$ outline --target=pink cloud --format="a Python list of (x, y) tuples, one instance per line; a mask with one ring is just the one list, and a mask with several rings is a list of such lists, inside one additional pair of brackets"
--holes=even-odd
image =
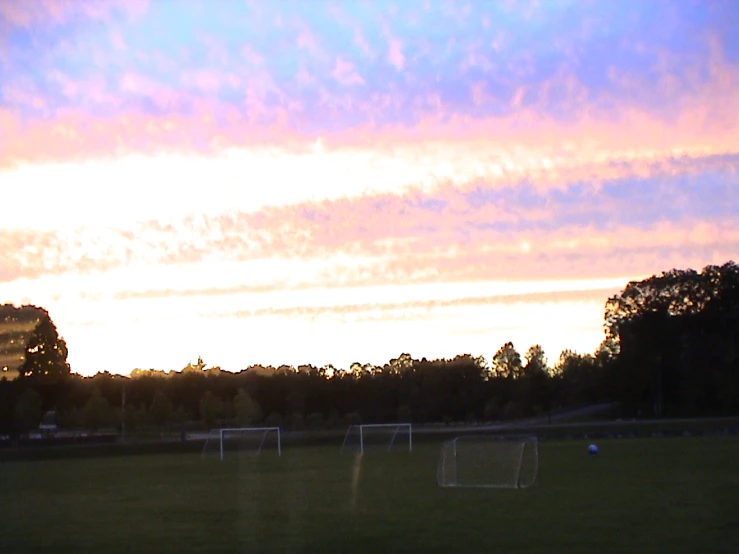
[(377, 144), (379, 134), (391, 137), (397, 143), (418, 144), (438, 141), (465, 144), (485, 143), (491, 149), (512, 150), (520, 148), (542, 155), (546, 152), (568, 156), (581, 162), (593, 160), (594, 155), (603, 160), (627, 156), (635, 158), (650, 151), (649, 157), (687, 153), (691, 151), (712, 154), (736, 152), (736, 137), (739, 130), (739, 111), (734, 111), (738, 100), (726, 98), (726, 102), (713, 104), (708, 94), (700, 100), (696, 99), (693, 105), (675, 113), (671, 121), (665, 121), (644, 111), (626, 106), (611, 112), (610, 118), (597, 118), (597, 109), (581, 108), (581, 114), (575, 122), (563, 125), (534, 108), (523, 108), (513, 114), (499, 117), (477, 117), (455, 114), (427, 115), (412, 127), (406, 125), (386, 126), (379, 131), (370, 124), (366, 127), (358, 126), (341, 134), (341, 144), (355, 146)]
[[(447, 143), (450, 148), (472, 151), (482, 149), (492, 152), (514, 152), (519, 149), (537, 158), (549, 157), (554, 165), (539, 167), (539, 176), (553, 182), (562, 182), (560, 176), (589, 165), (601, 166), (606, 162), (670, 157), (683, 154), (706, 155), (736, 152), (739, 110), (731, 113), (732, 102), (728, 99), (707, 109), (702, 103), (675, 115), (673, 122), (664, 122), (641, 111), (625, 109), (614, 120), (599, 120), (585, 114), (575, 123), (564, 126), (531, 110), (523, 110), (515, 115), (484, 119), (452, 115), (442, 122), (436, 117), (427, 117), (414, 127), (365, 125), (327, 136), (328, 147), (372, 147), (389, 142), (410, 150), (437, 143)], [(55, 121), (25, 120), (22, 126), (18, 115), (7, 109), (0, 109), (0, 133), (5, 137), (1, 167), (12, 167), (20, 162), (83, 159), (109, 155), (116, 152), (119, 144), (133, 151), (148, 152), (166, 150), (188, 152), (195, 146), (190, 137), (216, 132), (212, 126), (202, 126), (202, 116), (149, 116), (134, 112), (113, 117), (92, 119), (82, 111), (60, 111)], [(270, 91), (280, 94), (268, 81), (250, 81), (245, 93), (246, 117), (237, 114), (217, 129), (217, 133), (229, 137), (233, 145), (270, 144), (280, 146), (313, 139), (310, 133), (303, 134), (295, 128), (289, 110), (279, 114), (264, 105), (264, 97)], [(174, 104), (182, 94), (134, 74), (126, 74), (119, 85), (124, 92), (148, 96), (165, 109)], [(330, 96), (324, 92), (322, 98), (326, 109), (344, 110), (347, 106), (362, 107), (369, 115), (394, 103), (392, 95), (373, 95), (366, 105), (349, 97)], [(153, 142), (142, 134), (147, 124), (169, 128), (174, 120), (178, 131), (161, 135), (161, 142)], [(52, 139), (54, 129), (73, 129), (78, 141)], [(201, 112), (224, 113), (233, 109), (211, 103), (201, 107)], [(274, 124), (257, 123), (256, 116), (276, 118)], [(293, 113), (299, 113), (300, 103), (290, 103)], [(511, 176), (503, 174), (499, 180), (511, 182)], [(72, 87), (67, 90), (72, 93), (79, 89)], [(605, 173), (617, 170), (605, 167)], [(528, 166), (527, 172), (537, 171)]]
[(0, 20), (5, 24), (10, 25), (28, 27), (35, 17), (35, 11), (29, 10), (29, 4), (23, 4), (19, 2), (0, 2)]
[(197, 71), (184, 73), (182, 79), (185, 84), (192, 85), (204, 92), (210, 94), (217, 92), (221, 88), (223, 80), (234, 86), (239, 86), (238, 78), (219, 75), (217, 72), (209, 70), (199, 70)]
[(314, 56), (318, 54), (318, 42), (314, 34), (307, 28), (303, 28), (298, 35), (296, 39), (296, 43), (298, 47), (307, 51)]
[(359, 28), (355, 28), (353, 36), (353, 42), (366, 57), (373, 60), (376, 56), (374, 52), (370, 47), (368, 43), (363, 34)]
[[(190, 131), (193, 138), (203, 131), (200, 122), (191, 121), (179, 121), (174, 118), (160, 118), (138, 115), (121, 115), (105, 119), (91, 119), (82, 111), (61, 111), (54, 122), (32, 122), (21, 125), (20, 118), (8, 110), (0, 110), (0, 134), (12, 133), (16, 139), (4, 149), (4, 155), (0, 160), (0, 167), (14, 167), (22, 163), (65, 161), (82, 161), (93, 158), (105, 158), (118, 154), (146, 151), (151, 155), (163, 151), (176, 151), (183, 152), (194, 151), (195, 147), (190, 138), (180, 133)], [(149, 131), (153, 128), (162, 129), (160, 133), (154, 135)], [(158, 102), (163, 103), (161, 96)]]
[(483, 53), (484, 49), (480, 41), (477, 41), (467, 47), (465, 59), (460, 65), (460, 69), (463, 71), (467, 71), (471, 68), (478, 68), (486, 72), (491, 73), (495, 72), (495, 64), (491, 62), (489, 58)]
[[(544, 272), (549, 277), (581, 277), (592, 273), (605, 276), (648, 273), (663, 267), (678, 267), (722, 263), (736, 254), (739, 244), (739, 232), (732, 220), (659, 221), (646, 227), (616, 226), (608, 229), (570, 224), (566, 217), (558, 229), (530, 230), (530, 223), (549, 221), (553, 215), (545, 208), (524, 213), (492, 204), (472, 205), (453, 185), (435, 193), (432, 197), (390, 194), (263, 209), (259, 212), (200, 218), (187, 218), (174, 227), (153, 222), (133, 228), (107, 232), (90, 244), (84, 230), (65, 238), (53, 234), (18, 231), (0, 231), (0, 240), (5, 247), (0, 258), (3, 280), (53, 273), (120, 267), (133, 260), (150, 264), (193, 263), (213, 257), (242, 262), (275, 258), (298, 260), (325, 260), (337, 255), (358, 257), (356, 263), (339, 267), (303, 285), (337, 286), (379, 284), (391, 279), (401, 282), (417, 282), (492, 279), (518, 279)], [(651, 175), (711, 167), (698, 159), (693, 163), (653, 164)], [(428, 198), (442, 203), (438, 211), (425, 209), (422, 202)], [(615, 208), (603, 205), (605, 213)], [(628, 166), (620, 169), (630, 175)]]
[(55, 71), (49, 75), (49, 79), (54, 81), (58, 84), (60, 92), (69, 100), (73, 102), (81, 102), (90, 101), (99, 106), (104, 106), (110, 108), (117, 108), (120, 104), (120, 98), (109, 90), (105, 79), (99, 75), (93, 75), (85, 79), (72, 79), (59, 71)]
[(114, 49), (118, 51), (126, 51), (128, 48), (125, 42), (117, 30), (111, 30), (109, 34), (109, 39)]
[(151, 93), (152, 89), (156, 88), (156, 84), (151, 80), (144, 76), (129, 72), (128, 72), (122, 76), (119, 83), (120, 89), (124, 92), (129, 92), (145, 94)]
[(391, 36), (388, 36), (388, 61), (399, 71), (403, 70), (405, 62), (405, 57), (402, 50), (403, 46), (400, 40)]
[[(171, 109), (183, 97), (182, 93), (166, 85), (160, 83), (143, 75), (131, 72), (127, 72), (121, 78), (119, 82), (119, 88), (121, 92), (135, 96), (149, 99), (162, 109)], [(134, 113), (129, 116), (136, 118), (137, 114)], [(120, 114), (127, 118), (130, 114)], [(169, 115), (164, 119), (170, 119)]]
[(302, 87), (306, 87), (311, 85), (317, 82), (317, 80), (305, 67), (301, 67), (298, 71), (295, 76), (295, 82)]
[(514, 93), (511, 100), (510, 105), (515, 108), (520, 108), (523, 104), (523, 98), (526, 93), (527, 87), (522, 85), (521, 87), (517, 88)]
[(24, 108), (41, 109), (46, 107), (47, 103), (44, 97), (36, 91), (35, 87), (29, 87), (27, 90), (19, 86), (15, 86), (11, 84), (3, 85), (2, 94), (2, 98), (6, 103), (24, 107)]
[[(85, 2), (81, 4), (81, 10), (89, 17), (99, 19), (107, 19), (112, 11), (117, 10), (123, 12), (129, 19), (134, 20), (143, 16), (148, 12), (150, 0), (100, 0), (97, 2), (93, 1), (89, 2)], [(57, 0), (46, 0), (52, 2)], [(71, 0), (77, 4), (81, 3)]]
[[(374, 123), (389, 107), (400, 107), (402, 98), (390, 92), (377, 92), (361, 98), (319, 90), (320, 102), (313, 108), (338, 116), (350, 111), (369, 123), (344, 130), (326, 133), (328, 148), (363, 147), (376, 149), (378, 144), (391, 143), (411, 149), (440, 142), (461, 151), (526, 152), (534, 159), (550, 159), (552, 164), (540, 168), (538, 177), (560, 183), (567, 173), (593, 164), (603, 166), (602, 172), (612, 171), (605, 162), (668, 157), (685, 154), (693, 156), (736, 152), (739, 125), (739, 69), (724, 60), (720, 47), (715, 46), (711, 59), (711, 78), (687, 88), (674, 101), (675, 108), (669, 120), (626, 103), (606, 112), (599, 107), (601, 99), (592, 96), (566, 72), (558, 74), (532, 92), (533, 101), (510, 115), (484, 117), (456, 114), (433, 96), (418, 99), (416, 124), (378, 125)], [(279, 146), (314, 140), (313, 133), (301, 126), (302, 105), (279, 89), (266, 69), (254, 69), (238, 75), (201, 73), (198, 84), (205, 90), (214, 90), (218, 80), (237, 87), (244, 78), (245, 114), (231, 117), (217, 128), (202, 125), (202, 113), (184, 116), (171, 115), (155, 117), (134, 110), (109, 118), (93, 118), (82, 111), (59, 111), (56, 121), (23, 118), (7, 108), (0, 108), (0, 132), (4, 139), (0, 167), (11, 167), (21, 162), (82, 159), (115, 154), (120, 148), (147, 153), (165, 150), (188, 152), (195, 146), (192, 137), (224, 136), (230, 145), (273, 144)], [(194, 105), (198, 99), (136, 73), (127, 73), (120, 80), (119, 90), (133, 96), (153, 100), (160, 108), (170, 111), (174, 105)], [(119, 101), (102, 80), (74, 81), (59, 73), (55, 76), (63, 93), (76, 100), (84, 97), (106, 106), (116, 107)], [(551, 88), (566, 89), (575, 116), (566, 125), (547, 115), (547, 104)], [(221, 115), (235, 109), (211, 99), (199, 109)], [(336, 77), (356, 81), (343, 59), (335, 65)], [(158, 134), (159, 143), (145, 129), (149, 127), (169, 128), (174, 120), (178, 132)], [(478, 105), (499, 101), (485, 95), (482, 86), (472, 91)], [(307, 71), (298, 75), (303, 86), (313, 85), (312, 76)], [(15, 88), (15, 97), (25, 94), (30, 98), (39, 96), (31, 89)], [(280, 98), (280, 108), (266, 105), (268, 94)], [(255, 53), (245, 49), (241, 53), (248, 58)], [(499, 178), (510, 182), (511, 176), (506, 173)], [(60, 128), (72, 131), (58, 136)], [(137, 125), (122, 125), (125, 120)]]
[(490, 46), (496, 53), (502, 51), (505, 46), (507, 41), (507, 37), (504, 31), (498, 30), (496, 34), (495, 38), (491, 39)]
[(472, 7), (468, 2), (462, 6), (456, 5), (449, 6), (451, 9), (449, 10), (454, 17), (459, 20), (464, 20), (468, 19), (472, 12)]
[(353, 64), (350, 62), (344, 61), (340, 56), (336, 61), (334, 68), (331, 75), (340, 83), (347, 86), (364, 84), (364, 80), (356, 71)]
[(255, 51), (251, 45), (245, 44), (247, 45), (242, 46), (241, 51), (242, 56), (249, 64), (257, 66), (263, 64), (265, 59), (264, 56)]
[[(538, 293), (461, 298), (452, 300), (440, 299), (421, 301), (373, 303), (358, 303), (329, 306), (305, 306), (282, 308), (266, 308), (247, 310), (237, 310), (226, 312), (215, 312), (204, 314), (205, 317), (235, 317), (244, 318), (248, 317), (281, 316), (308, 318), (312, 320), (321, 316), (360, 315), (355, 321), (375, 321), (385, 319), (391, 312), (393, 321), (426, 318), (431, 310), (467, 306), (478, 307), (502, 304), (506, 305), (524, 303), (565, 302), (579, 301), (605, 303), (608, 297), (619, 292), (617, 288), (583, 291), (563, 291), (555, 293)], [(173, 291), (167, 291), (163, 296), (170, 296), (169, 292), (174, 292), (173, 296), (181, 296)]]
[[(653, 55), (659, 60), (654, 64), (653, 75), (657, 75), (657, 84), (652, 77), (648, 79), (620, 71), (613, 67), (608, 69), (608, 78), (615, 88), (614, 97), (626, 95), (637, 97), (653, 94), (656, 89), (660, 95), (671, 99), (670, 107), (679, 113), (691, 112), (691, 118), (702, 119), (711, 126), (734, 125), (739, 121), (739, 66), (726, 60), (721, 42), (714, 36), (709, 36), (707, 40), (709, 51), (708, 59), (696, 59), (690, 61), (662, 49), (650, 50), (642, 44), (642, 51)], [(706, 61), (708, 66), (708, 80), (705, 75)]]
[(199, 38), (205, 47), (207, 52), (208, 58), (211, 61), (223, 65), (229, 64), (230, 60), (229, 50), (224, 41), (217, 37), (206, 33), (202, 33)]
[(487, 104), (495, 102), (495, 97), (489, 94), (486, 90), (485, 83), (476, 83), (471, 86), (471, 95), (473, 100), (473, 104), (477, 107), (481, 107)]
[(83, 2), (75, 0), (24, 0), (17, 2), (0, 2), (0, 18), (6, 24), (17, 26), (30, 27), (42, 24), (59, 25), (78, 17), (82, 17), (99, 21), (109, 21), (114, 12), (121, 12), (131, 19), (137, 19), (148, 12), (149, 0), (91, 0)]

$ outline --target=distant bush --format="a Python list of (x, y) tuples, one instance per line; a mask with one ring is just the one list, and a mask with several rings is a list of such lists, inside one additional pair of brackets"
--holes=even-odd
[(361, 415), (357, 412), (350, 412), (344, 415), (343, 420), (346, 425), (356, 425), (361, 424), (362, 420)]
[(274, 427), (283, 427), (283, 418), (281, 414), (277, 412), (271, 412), (267, 417), (264, 422), (265, 426)]
[(308, 415), (306, 419), (306, 424), (309, 429), (314, 430), (321, 429), (325, 427), (323, 414), (319, 412), (313, 412)]

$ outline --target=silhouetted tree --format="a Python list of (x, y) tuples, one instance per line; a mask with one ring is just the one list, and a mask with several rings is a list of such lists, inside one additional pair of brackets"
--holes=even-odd
[[(296, 428), (343, 425), (352, 422), (388, 422), (411, 419), (417, 423), (526, 417), (551, 412), (553, 408), (611, 400), (620, 401), (626, 413), (651, 412), (658, 415), (739, 414), (739, 268), (732, 262), (721, 266), (707, 266), (702, 272), (674, 270), (637, 282), (628, 283), (623, 292), (607, 300), (605, 318), (606, 338), (592, 355), (565, 351), (551, 369), (542, 348), (535, 344), (522, 357), (509, 341), (489, 361), (467, 354), (448, 359), (415, 359), (406, 352), (380, 366), (355, 361), (346, 372), (331, 366), (254, 366), (237, 373), (223, 371), (217, 366), (207, 366), (201, 357), (178, 372), (137, 368), (128, 379), (102, 372), (90, 378), (69, 375), (65, 344), (59, 339), (47, 313), (36, 307), (0, 307), (0, 365), (7, 368), (0, 379), (0, 429), (7, 434), (16, 426), (15, 407), (23, 390), (33, 388), (47, 409), (56, 408), (60, 425), (72, 426), (80, 422), (95, 427), (122, 422), (132, 431), (149, 421), (162, 426), (174, 420), (183, 430), (187, 420), (200, 417), (210, 428), (231, 417), (245, 424), (264, 418), (265, 424)], [(126, 390), (125, 410), (119, 401)]]
[(492, 374), (496, 377), (502, 377), (508, 379), (512, 379), (520, 377), (522, 372), (522, 364), (521, 357), (511, 342), (506, 342), (496, 353), (493, 357), (492, 364)]
[(40, 421), (42, 416), (42, 398), (34, 389), (29, 387), (22, 392), (16, 403), (14, 412), (15, 420), (17, 424), (17, 429), (21, 432), (26, 433), (32, 429), (38, 427)]
[(550, 413), (553, 402), (552, 395), (553, 391), (552, 380), (546, 357), (543, 348), (539, 345), (534, 345), (529, 348), (525, 355), (525, 364), (522, 370), (521, 397), (524, 404), (524, 411), (534, 415), (538, 415), (543, 412)]
[(19, 370), (20, 376), (44, 383), (54, 383), (68, 376), (71, 371), (67, 359), (68, 350), (64, 339), (58, 337), (57, 330), (47, 313), (43, 310), (44, 316), (32, 333), (25, 348), (25, 360)]
[(305, 423), (308, 429), (316, 430), (324, 427), (325, 420), (323, 414), (319, 412), (311, 412), (306, 418)]
[(527, 375), (537, 373), (548, 373), (548, 367), (546, 357), (543, 348), (539, 345), (534, 345), (529, 348), (525, 355), (525, 360), (526, 362), (523, 368), (523, 374)]
[(648, 410), (657, 416), (669, 414), (676, 415), (720, 414), (737, 413), (739, 400), (739, 267), (733, 261), (721, 266), (708, 266), (700, 273), (693, 270), (672, 270), (638, 282), (630, 282), (621, 294), (608, 299), (605, 316), (607, 338), (619, 347), (612, 384), (622, 402), (635, 410)]
[(128, 402), (123, 411), (123, 421), (126, 432), (135, 432), (140, 429), (147, 419), (147, 413), (142, 407), (138, 407)]
[(223, 416), (224, 408), (223, 401), (212, 393), (211, 391), (206, 391), (203, 395), (200, 402), (200, 415), (202, 420), (206, 425), (209, 430), (215, 427), (219, 419)]
[(91, 395), (87, 402), (84, 406), (82, 415), (84, 424), (90, 430), (95, 431), (113, 424), (115, 420), (115, 414), (108, 401), (101, 393), (98, 387), (94, 387)]
[(261, 419), (262, 417), (262, 411), (258, 403), (242, 388), (240, 388), (233, 400), (233, 410), (238, 423), (245, 426)]
[(398, 414), (397, 421), (401, 423), (409, 423), (412, 421), (412, 417), (411, 410), (409, 406), (404, 404), (398, 408)]
[(163, 391), (159, 390), (155, 394), (151, 403), (148, 413), (150, 421), (155, 425), (161, 428), (166, 427), (172, 419), (173, 409), (171, 401)]
[(283, 427), (283, 419), (282, 415), (277, 412), (271, 412), (265, 420), (265, 425), (272, 427)]

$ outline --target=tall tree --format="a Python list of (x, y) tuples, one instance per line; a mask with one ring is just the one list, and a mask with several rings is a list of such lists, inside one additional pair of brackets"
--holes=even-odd
[(171, 421), (173, 413), (173, 407), (171, 401), (162, 390), (158, 390), (153, 397), (149, 410), (149, 418), (153, 424), (161, 428), (166, 427)]
[(521, 357), (511, 342), (507, 342), (497, 351), (492, 360), (492, 372), (495, 377), (502, 377), (508, 379), (512, 379), (520, 377), (522, 373), (522, 362)]
[(21, 376), (44, 382), (56, 382), (68, 376), (71, 371), (67, 359), (68, 352), (66, 343), (63, 338), (59, 337), (55, 326), (48, 316), (42, 319), (32, 334), (26, 346), (25, 353), (25, 360), (19, 371)]
[(243, 388), (239, 388), (233, 402), (233, 410), (238, 423), (245, 426), (261, 419), (263, 414), (259, 405)]
[(224, 410), (223, 402), (220, 398), (216, 396), (210, 391), (206, 391), (201, 398), (200, 405), (200, 412), (201, 418), (208, 428), (210, 429), (215, 427), (219, 419), (223, 416)]
[(605, 316), (607, 336), (619, 347), (613, 383), (621, 401), (635, 410), (648, 410), (657, 415), (737, 414), (739, 401), (739, 301), (739, 267), (733, 261), (721, 266), (708, 266), (700, 272), (692, 270), (672, 270), (638, 282), (630, 282), (621, 294), (608, 299)]
[(18, 427), (18, 430), (25, 433), (38, 426), (42, 416), (42, 398), (34, 389), (29, 387), (23, 391), (16, 402), (14, 413), (16, 423)]
[(544, 373), (548, 373), (548, 366), (546, 356), (542, 346), (537, 344), (530, 347), (525, 355), (525, 365), (523, 368), (523, 374), (530, 375), (542, 372)]
[(12, 305), (1, 305), (0, 310), (0, 370), (11, 377), (19, 376), (33, 382), (35, 387), (38, 384), (56, 384), (70, 374), (70, 368), (67, 362), (67, 346), (65, 341), (58, 336), (57, 330), (47, 311), (39, 307), (28, 305), (17, 308)]
[(86, 427), (92, 431), (96, 431), (102, 428), (113, 424), (116, 417), (113, 409), (108, 401), (101, 393), (99, 387), (94, 387), (91, 394), (83, 409), (83, 420)]
[(125, 406), (122, 415), (122, 423), (124, 426), (126, 432), (134, 432), (138, 430), (145, 421), (147, 414), (143, 407), (138, 407), (135, 405), (130, 403)]
[(534, 345), (529, 348), (525, 355), (525, 364), (522, 370), (522, 389), (521, 394), (524, 404), (524, 411), (533, 415), (538, 415), (543, 412), (549, 413), (553, 404), (552, 394), (553, 392), (552, 381), (545, 353), (541, 345)]

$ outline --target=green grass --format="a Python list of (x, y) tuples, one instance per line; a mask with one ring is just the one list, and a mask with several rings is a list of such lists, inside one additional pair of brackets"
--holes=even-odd
[(525, 490), (441, 489), (435, 483), (438, 444), (419, 444), (412, 454), (368, 454), (362, 457), (356, 496), (351, 495), (355, 458), (339, 455), (337, 447), (286, 447), (281, 458), (266, 455), (260, 458), (232, 455), (226, 461), (202, 460), (198, 454), (144, 455), (63, 460), (3, 462), (0, 466), (0, 552), (333, 552), (386, 554), (400, 552), (625, 553), (737, 552), (739, 533), (739, 439), (733, 437), (602, 440), (600, 456), (588, 457), (585, 442), (541, 442), (539, 484)]

